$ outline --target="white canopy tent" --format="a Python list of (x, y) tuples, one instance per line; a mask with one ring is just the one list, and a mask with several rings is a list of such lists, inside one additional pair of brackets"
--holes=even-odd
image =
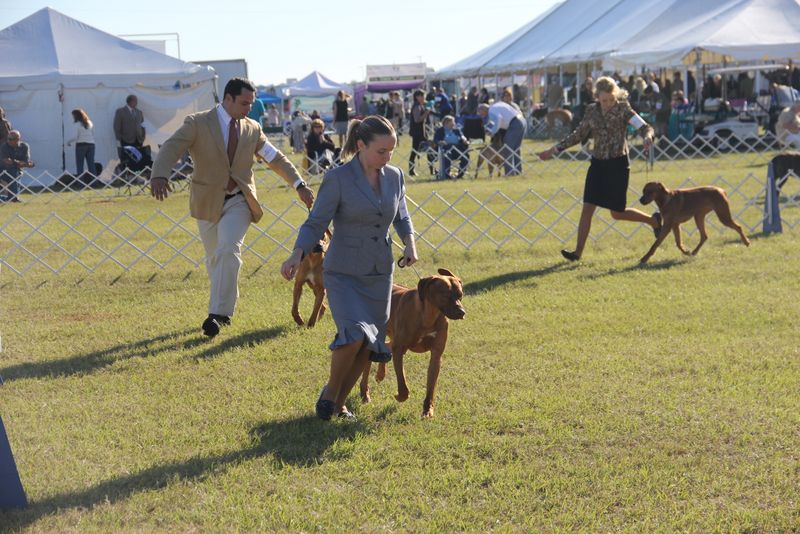
[(621, 69), (630, 70), (638, 66), (653, 68), (672, 67), (682, 63), (694, 63), (696, 54), (687, 59), (693, 52), (702, 51), (714, 53), (708, 60), (747, 61), (797, 58), (800, 54), (800, 0), (565, 0), (503, 39), (464, 59), (437, 72), (437, 77), (444, 78), (524, 72), (559, 65), (601, 61), (605, 70)]
[(75, 172), (74, 149), (65, 146), (75, 130), (71, 109), (83, 108), (95, 125), (96, 159), (107, 169), (116, 162), (117, 152), (113, 129), (113, 118), (116, 108), (124, 106), (127, 94), (135, 94), (145, 119), (146, 141), (154, 149), (179, 127), (187, 114), (211, 107), (214, 103), (214, 70), (164, 55), (108, 34), (49, 8), (44, 8), (0, 32), (0, 104), (15, 129), (20, 130), (24, 141), (30, 145), (32, 159), (37, 165), (32, 174), (43, 173), (40, 184), (48, 185), (65, 171)]
[(295, 83), (281, 88), (290, 97), (302, 96), (309, 97), (314, 97), (331, 96), (335, 95), (339, 90), (343, 90), (349, 93), (351, 92), (351, 87), (347, 85), (338, 83), (333, 81), (317, 71), (313, 71), (308, 75)]

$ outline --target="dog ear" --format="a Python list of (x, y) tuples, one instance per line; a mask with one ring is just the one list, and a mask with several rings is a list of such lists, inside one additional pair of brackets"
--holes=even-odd
[(438, 270), (438, 274), (445, 276), (456, 277), (453, 273), (448, 270), (443, 268), (439, 268)]
[(434, 280), (433, 276), (420, 279), (418, 283), (417, 289), (420, 300), (424, 302), (425, 300), (428, 288)]

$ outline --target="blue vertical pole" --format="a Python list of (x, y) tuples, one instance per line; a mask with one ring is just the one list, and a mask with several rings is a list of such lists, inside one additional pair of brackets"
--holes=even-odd
[(774, 167), (772, 161), (768, 165), (768, 172), (766, 184), (763, 226), (763, 233), (767, 235), (771, 233), (782, 233), (782, 229), (780, 213), (779, 200), (774, 173)]
[(19, 476), (13, 456), (2, 419), (0, 416), (0, 509), (17, 508), (23, 508), (27, 507), (27, 499), (22, 485)]

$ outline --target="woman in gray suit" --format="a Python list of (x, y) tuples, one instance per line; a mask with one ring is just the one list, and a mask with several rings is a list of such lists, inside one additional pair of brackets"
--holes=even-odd
[(340, 417), (354, 418), (343, 403), (369, 360), (383, 362), (391, 360), (391, 351), (385, 342), (386, 328), (389, 316), (394, 263), (388, 230), (391, 223), (405, 245), (403, 259), (407, 266), (415, 263), (417, 258), (412, 225), (406, 205), (403, 173), (399, 168), (388, 165), (397, 141), (394, 129), (386, 117), (370, 116), (361, 121), (351, 121), (342, 154), (343, 158), (353, 157), (347, 163), (326, 173), (309, 217), (301, 227), (292, 254), (281, 267), (281, 274), (288, 280), (292, 280), (303, 257), (311, 251), (333, 220), (333, 236), (324, 260), (324, 280), (330, 309), (337, 328), (336, 336), (330, 346), (332, 359), (329, 379), (316, 404), (316, 412), (319, 419), (328, 420), (336, 413)]

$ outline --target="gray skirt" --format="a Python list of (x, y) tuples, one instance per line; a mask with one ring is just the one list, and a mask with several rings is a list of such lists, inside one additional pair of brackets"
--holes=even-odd
[(341, 135), (343, 136), (347, 135), (348, 121), (337, 121), (332, 124), (337, 135)]
[(366, 340), (369, 349), (374, 353), (388, 357), (391, 353), (390, 347), (385, 343), (386, 331), (390, 312), (392, 280), (391, 275), (375, 274), (356, 276), (336, 272), (324, 271), (324, 281), (330, 310), (338, 331), (329, 348), (332, 350), (357, 341)]

